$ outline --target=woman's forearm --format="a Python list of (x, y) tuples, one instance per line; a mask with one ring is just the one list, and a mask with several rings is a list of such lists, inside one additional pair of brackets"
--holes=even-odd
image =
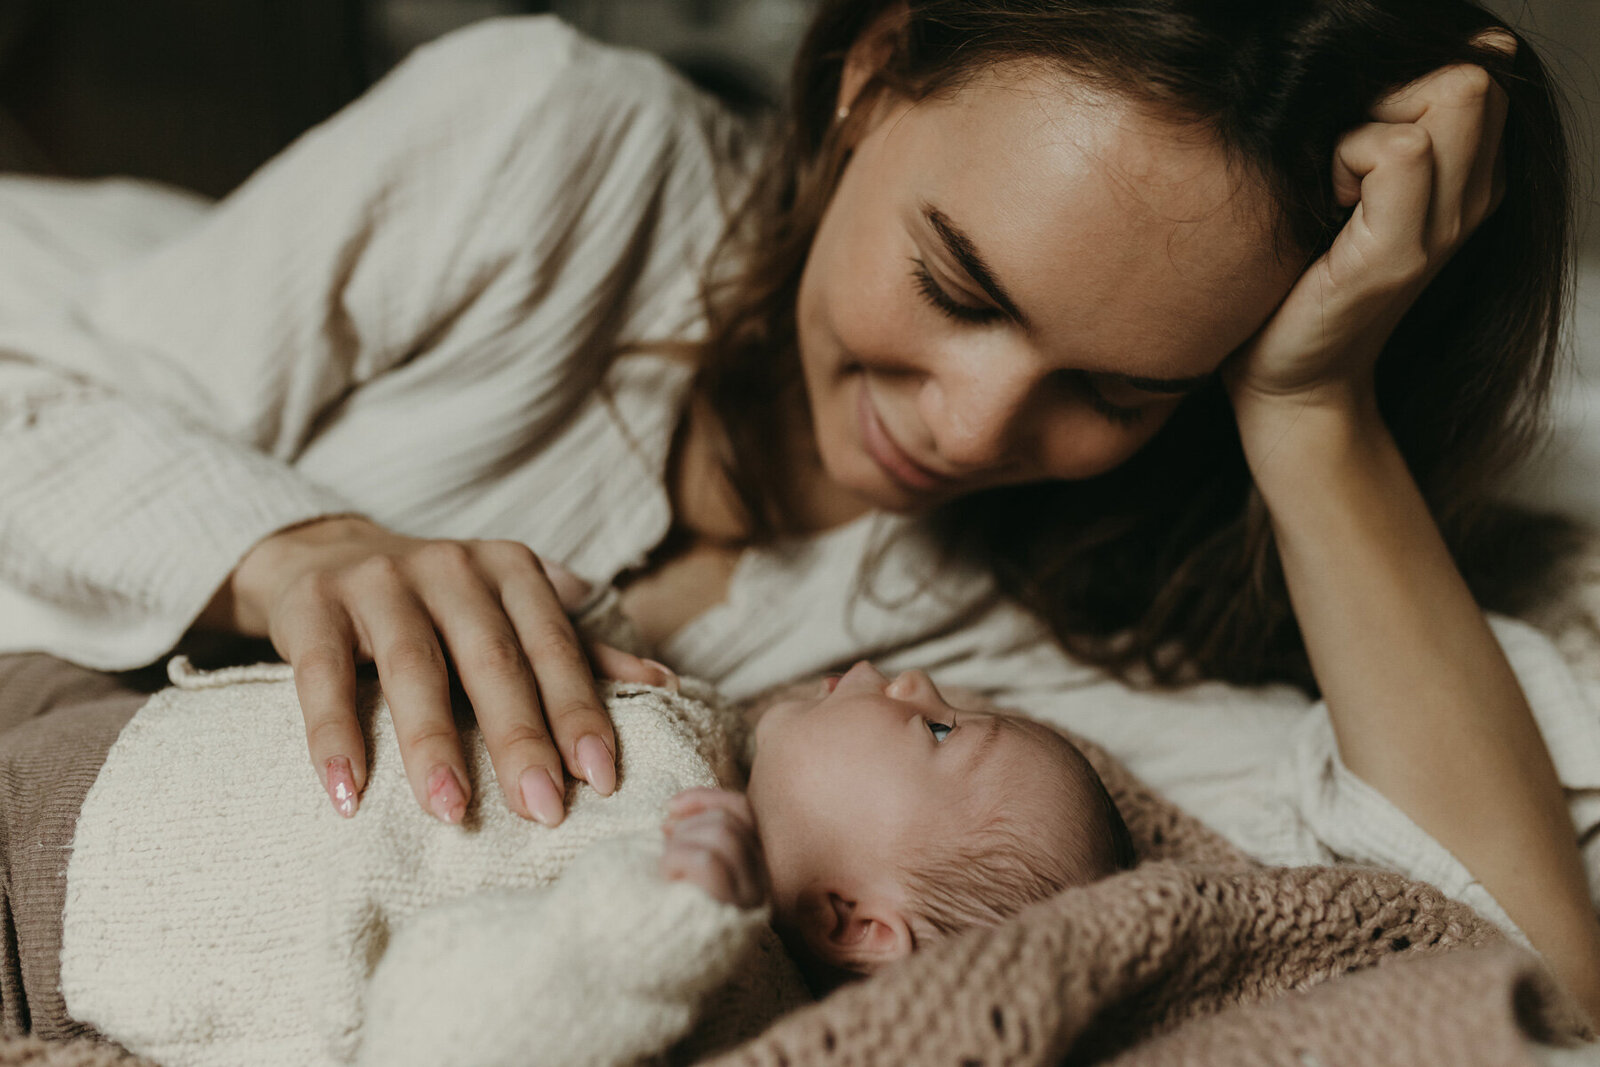
[(1514, 674), (1462, 578), (1392, 437), (1370, 402), (1351, 402), (1254, 416), (1241, 421), (1252, 471), (1268, 508), (1292, 601), (1345, 764), (1454, 854), (1506, 910), (1593, 1019), (1600, 1020), (1600, 929), (1589, 897), (1569, 815), (1552, 762)]

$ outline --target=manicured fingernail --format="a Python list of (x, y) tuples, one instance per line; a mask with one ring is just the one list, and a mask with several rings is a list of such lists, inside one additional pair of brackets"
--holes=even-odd
[(608, 796), (614, 791), (616, 784), (615, 764), (611, 753), (599, 736), (591, 734), (580, 739), (575, 748), (576, 760), (586, 781), (601, 795)]
[(435, 817), (448, 824), (458, 824), (464, 816), (467, 802), (465, 793), (459, 780), (451, 766), (441, 764), (431, 772), (428, 781), (429, 809)]
[(325, 787), (336, 811), (345, 818), (353, 817), (359, 805), (359, 799), (350, 762), (345, 756), (329, 758), (325, 766)]
[(677, 691), (679, 683), (678, 675), (669, 668), (657, 661), (645, 658), (640, 660), (656, 672), (658, 680), (654, 684)]
[(562, 791), (557, 787), (550, 774), (542, 768), (532, 767), (524, 771), (520, 777), (519, 786), (525, 807), (530, 815), (542, 824), (553, 827), (560, 823), (564, 817)]

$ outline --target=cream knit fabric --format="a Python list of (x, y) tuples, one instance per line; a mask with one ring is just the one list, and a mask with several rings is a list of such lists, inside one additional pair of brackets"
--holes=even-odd
[(71, 1015), (167, 1067), (348, 1063), (366, 1033), (366, 982), (382, 960), (371, 1008), (386, 1021), (382, 1041), (363, 1061), (374, 1064), (500, 1063), (525, 1053), (535, 1030), (558, 1024), (568, 1036), (540, 1035), (548, 1063), (614, 1063), (662, 1050), (688, 1031), (702, 999), (738, 969), (765, 994), (744, 1000), (755, 1015), (729, 1031), (748, 1033), (803, 994), (760, 912), (740, 912), (688, 886), (666, 886), (653, 871), (665, 803), (681, 789), (727, 781), (739, 738), (735, 720), (694, 699), (654, 688), (609, 684), (605, 693), (618, 736), (619, 787), (608, 799), (574, 786), (566, 820), (553, 830), (526, 822), (505, 808), (479, 734), (467, 734), (474, 800), (462, 826), (442, 825), (419, 809), (405, 776), (388, 710), (370, 681), (360, 691), (373, 756), (361, 809), (353, 820), (338, 818), (305, 761), (303, 720), (288, 668), (264, 665), (202, 674), (180, 659), (173, 663), (174, 687), (154, 696), (119, 737), (83, 807), (68, 872), (61, 985)]

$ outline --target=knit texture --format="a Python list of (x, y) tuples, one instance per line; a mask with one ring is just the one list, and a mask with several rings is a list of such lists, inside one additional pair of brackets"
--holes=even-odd
[(117, 1048), (85, 1039), (50, 1041), (32, 1037), (0, 1039), (0, 1065), (7, 1067), (157, 1067), (152, 1061), (131, 1055)]
[[(1531, 1063), (1524, 1038), (1557, 1038), (1564, 1026), (1560, 1003), (1531, 955), (1510, 945), (1467, 908), (1400, 876), (1359, 868), (1268, 868), (1253, 864), (1199, 822), (1157, 797), (1093, 745), (1083, 745), (1125, 814), (1144, 865), (1137, 870), (1041, 903), (996, 930), (978, 931), (921, 952), (900, 965), (786, 1017), (759, 1038), (713, 1063), (1020, 1064), (1112, 1062), (1122, 1065), (1227, 1064), (1509, 1067)], [(108, 1063), (94, 1045), (51, 1046), (63, 1065)], [(37, 1045), (0, 1042), (0, 1065), (36, 1064)]]
[(1083, 745), (1128, 819), (1142, 863), (1134, 871), (1059, 894), (997, 929), (974, 931), (920, 952), (886, 972), (783, 1019), (759, 1039), (714, 1062), (720, 1065), (919, 1064), (1003, 1065), (1114, 1062), (1143, 1065), (1197, 1063), (1358, 1064), (1400, 1067), (1530, 1064), (1523, 1037), (1570, 1039), (1577, 1029), (1566, 1006), (1531, 955), (1507, 943), (1493, 925), (1431, 887), (1391, 873), (1359, 867), (1263, 867), (1248, 860), (1208, 829), (1151, 794), (1093, 745)]
[(714, 901), (696, 886), (662, 882), (656, 869), (659, 834), (606, 841), (582, 854), (549, 889), (471, 897), (429, 908), (401, 928), (385, 953), (371, 984), (359, 1062), (364, 1067), (506, 1067), (527, 1062), (533, 1049), (540, 1064), (600, 1067), (629, 1064), (661, 1053), (694, 1025), (706, 1000), (733, 978), (740, 980), (746, 1009), (732, 1016), (723, 1001), (715, 1021), (724, 1048), (734, 1036), (753, 1037), (771, 1020), (809, 999), (766, 925), (767, 909), (743, 910)]
[[(361, 684), (360, 703), (373, 757), (358, 816), (341, 820), (304, 764), (304, 726), (289, 667), (270, 664), (199, 673), (179, 657), (171, 666), (175, 686), (156, 695), (124, 729), (83, 805), (67, 876), (60, 984), (72, 1017), (168, 1067), (219, 1064), (336, 1064), (353, 1060), (365, 1032), (366, 989), (375, 964), (384, 961), (375, 1002), (393, 1029), (367, 1063), (495, 1063), (527, 1046), (530, 997), (583, 1031), (611, 1034), (611, 1063), (662, 1050), (687, 1032), (706, 993), (737, 970), (776, 993), (745, 1002), (760, 1015), (734, 1024), (730, 1037), (748, 1036), (803, 995), (761, 914), (724, 906), (689, 886), (665, 887), (653, 868), (666, 801), (682, 789), (736, 780), (732, 760), (744, 733), (734, 717), (677, 692), (615, 683), (602, 686), (618, 739), (619, 785), (608, 798), (579, 783), (569, 791), (568, 817), (552, 830), (513, 816), (501, 798), (481, 735), (465, 731), (474, 799), (461, 826), (444, 826), (419, 809), (405, 775), (391, 719), (373, 680)], [(454, 1013), (477, 1021), (466, 1061), (423, 1040)], [(552, 1053), (548, 1063), (598, 1063), (577, 1043), (570, 1059)], [(573, 869), (575, 860), (603, 841), (614, 846)]]
[(39, 1038), (63, 1038), (93, 1033), (69, 1017), (59, 990), (59, 950), (66, 883), (63, 874), (67, 850), (83, 799), (93, 784), (106, 750), (147, 695), (129, 690), (116, 678), (87, 671), (43, 655), (0, 656), (0, 1036), (30, 1033)]

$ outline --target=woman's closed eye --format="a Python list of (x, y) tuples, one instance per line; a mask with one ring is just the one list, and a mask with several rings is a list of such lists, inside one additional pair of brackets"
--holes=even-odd
[(999, 309), (985, 305), (973, 305), (959, 302), (935, 281), (923, 260), (913, 259), (912, 277), (918, 291), (930, 304), (946, 316), (964, 322), (976, 324), (985, 324), (997, 321), (1005, 317), (1005, 313)]

